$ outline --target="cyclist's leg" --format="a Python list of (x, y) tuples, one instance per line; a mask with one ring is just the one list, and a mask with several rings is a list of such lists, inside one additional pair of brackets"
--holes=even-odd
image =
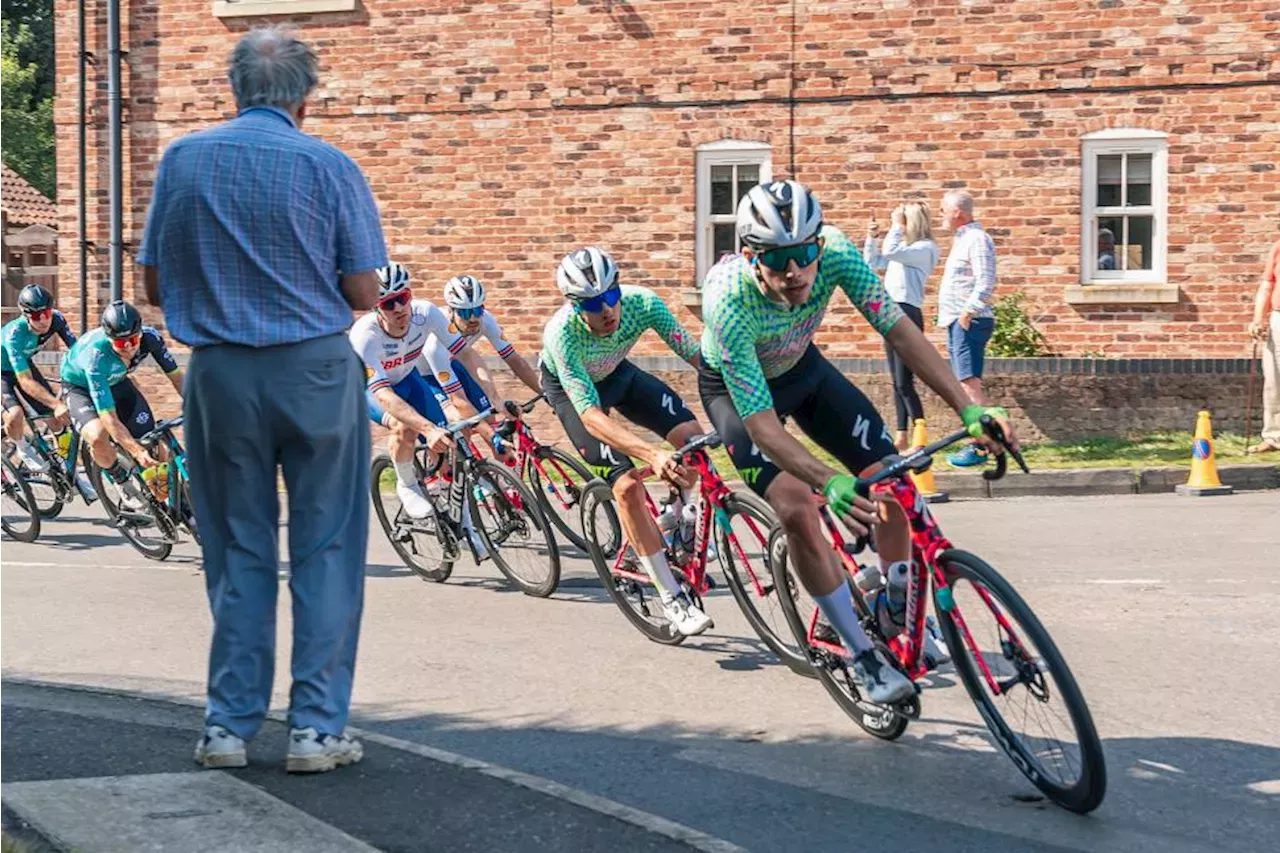
[[(701, 426), (678, 394), (663, 381), (623, 360), (614, 376), (625, 370), (626, 387), (622, 394), (617, 398), (616, 407), (621, 414), (629, 420), (663, 437), (674, 447), (682, 446), (702, 432)], [(687, 502), (691, 499), (689, 487), (681, 485), (682, 499)]]
[(2, 384), (2, 399), (0, 403), (3, 408), (3, 428), (5, 436), (12, 442), (21, 443), (25, 434), (25, 415), (21, 402), (18, 397), (16, 374), (6, 370), (0, 377)]
[[(131, 379), (126, 379), (112, 387), (112, 394), (118, 416), (129, 432), (136, 440), (155, 428), (155, 419), (149, 403)], [(167, 447), (158, 443), (152, 450), (152, 454), (158, 462), (167, 459)]]
[[(373, 394), (366, 390), (366, 398), (370, 419), (390, 431), (388, 446), (399, 481), (406, 485), (412, 484), (416, 477), (411, 466), (418, 436), (418, 431), (386, 412)], [(433, 423), (444, 426), (445, 417), (436, 397), (423, 376), (415, 371), (390, 388), (418, 413)]]
[(466, 367), (455, 358), (451, 363), (451, 367), (462, 386), (465, 395), (478, 413), (491, 408), (492, 402), (477, 380), (471, 375)]
[(89, 447), (94, 463), (104, 471), (111, 471), (118, 463), (118, 454), (105, 426), (98, 417), (98, 413), (88, 390), (64, 383), (61, 395), (67, 405), (71, 420), (81, 437), (81, 441)]

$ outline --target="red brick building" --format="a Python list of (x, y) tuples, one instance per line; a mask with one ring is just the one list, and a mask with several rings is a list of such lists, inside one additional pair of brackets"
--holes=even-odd
[[(1054, 354), (1137, 358), (1242, 357), (1248, 352), (1244, 330), (1264, 251), (1280, 229), (1280, 12), (1273, 0), (1197, 2), (1170, 0), (877, 0), (853, 3), (800, 0), (510, 0), (484, 3), (461, 0), (135, 0), (124, 5), (126, 241), (140, 242), (155, 160), (172, 139), (233, 114), (225, 61), (236, 37), (255, 24), (288, 23), (317, 45), (323, 72), (305, 128), (354, 155), (369, 176), (393, 253), (431, 286), (465, 270), (485, 278), (502, 321), (518, 343), (531, 350), (557, 301), (552, 273), (557, 256), (580, 243), (601, 243), (621, 260), (627, 280), (656, 287), (674, 306), (695, 288), (699, 270), (732, 244), (731, 230), (717, 216), (731, 209), (738, 187), (767, 176), (793, 175), (816, 189), (832, 222), (860, 237), (872, 212), (883, 222), (903, 198), (938, 200), (948, 187), (969, 189), (998, 248), (1001, 293), (1023, 290)], [(76, 167), (75, 3), (58, 0), (58, 174), (64, 257), (74, 254)], [(106, 245), (105, 4), (89, 0), (91, 46), (99, 58), (90, 142), (91, 240)], [(837, 357), (875, 357), (881, 345), (839, 299), (820, 341)], [(1117, 271), (1096, 270), (1098, 228), (1115, 233)], [(93, 293), (104, 292), (105, 254), (96, 262)]]

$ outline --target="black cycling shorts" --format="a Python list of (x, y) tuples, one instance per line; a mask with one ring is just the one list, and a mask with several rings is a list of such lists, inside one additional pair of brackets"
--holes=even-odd
[[(17, 379), (17, 373), (10, 371), (4, 371), (0, 376), (3, 388), (2, 406), (4, 410), (21, 406), (23, 401), (39, 415), (48, 415), (52, 413), (51, 409), (43, 403), (30, 397), (22, 391)], [(53, 395), (54, 392), (48, 381), (34, 364), (30, 368), (31, 376), (43, 387)]]
[[(777, 415), (782, 419), (793, 417), (803, 433), (836, 458), (854, 475), (897, 451), (887, 428), (871, 401), (811, 345), (797, 364), (779, 377), (767, 381)], [(740, 475), (752, 490), (762, 496), (781, 470), (756, 447), (735, 407), (720, 373), (708, 367), (705, 358), (701, 362), (698, 383), (701, 402)]]
[[(136, 440), (155, 428), (154, 418), (149, 404), (131, 380), (127, 379), (111, 387), (115, 407), (115, 413)], [(63, 398), (68, 406), (70, 417), (78, 431), (83, 431), (86, 425), (99, 417), (89, 391), (80, 387), (63, 383)]]
[[(600, 401), (600, 407), (607, 415), (614, 407), (627, 419), (665, 439), (673, 429), (696, 419), (679, 395), (660, 379), (638, 368), (628, 360), (623, 360), (609, 376), (594, 384)], [(579, 414), (556, 377), (550, 374), (544, 365), (541, 372), (542, 386), (546, 399), (556, 413), (570, 440), (593, 473), (612, 483), (634, 466), (630, 458), (617, 449), (593, 437), (583, 423)]]

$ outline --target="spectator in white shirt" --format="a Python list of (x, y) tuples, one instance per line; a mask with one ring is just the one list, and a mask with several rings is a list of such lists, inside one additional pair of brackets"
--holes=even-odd
[[(868, 264), (877, 271), (885, 271), (884, 282), (886, 290), (915, 325), (922, 329), (925, 283), (938, 262), (939, 250), (933, 238), (926, 205), (919, 202), (909, 202), (893, 210), (890, 229), (881, 247), (877, 247), (879, 226), (873, 218), (869, 226), (864, 251)], [(893, 383), (897, 424), (896, 447), (906, 449), (910, 442), (909, 428), (911, 423), (924, 417), (922, 403), (915, 387), (913, 374), (887, 340), (885, 344), (887, 360)]]
[[(982, 386), (985, 349), (994, 331), (995, 321), (991, 300), (996, 284), (996, 265), (993, 241), (974, 218), (974, 199), (964, 191), (951, 191), (944, 196), (941, 207), (942, 225), (953, 233), (953, 241), (945, 266), (939, 292), (939, 326), (947, 329), (949, 357), (953, 371), (975, 404), (987, 405)], [(979, 445), (973, 444), (948, 458), (956, 468), (984, 464), (987, 455)]]

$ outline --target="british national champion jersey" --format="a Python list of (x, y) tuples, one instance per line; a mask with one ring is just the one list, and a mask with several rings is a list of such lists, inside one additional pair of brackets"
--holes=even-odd
[(399, 383), (417, 367), (428, 339), (428, 320), (430, 312), (440, 313), (433, 304), (426, 300), (415, 299), (411, 303), (411, 315), (406, 333), (398, 338), (389, 335), (380, 322), (378, 313), (373, 311), (358, 319), (353, 325), (349, 333), (350, 344), (366, 366), (367, 388), (372, 391)]

